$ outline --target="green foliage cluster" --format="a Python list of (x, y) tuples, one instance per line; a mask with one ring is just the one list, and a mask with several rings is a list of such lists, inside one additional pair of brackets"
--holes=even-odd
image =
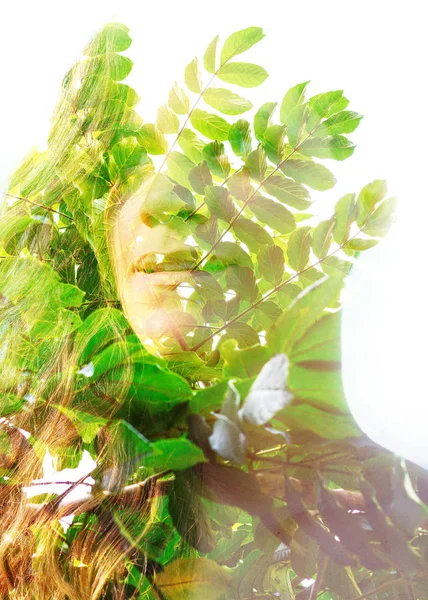
[[(329, 191), (336, 182), (328, 161), (348, 159), (356, 148), (349, 138), (362, 120), (339, 89), (306, 98), (308, 81), (293, 86), (279, 103), (268, 102), (244, 118), (254, 105), (240, 93), (261, 84), (268, 76), (263, 67), (235, 59), (264, 37), (257, 26), (233, 33), (219, 49), (218, 37), (210, 43), (201, 62), (195, 57), (184, 70), (184, 85), (174, 84), (154, 123), (144, 123), (135, 109), (140, 97), (123, 81), (131, 71), (132, 61), (121, 53), (132, 43), (126, 26), (111, 22), (87, 46), (84, 57), (66, 75), (45, 152), (32, 151), (13, 175), (1, 217), (0, 246), (0, 353), (2, 368), (0, 416), (30, 432), (30, 444), (40, 459), (48, 448), (60, 468), (77, 466), (85, 449), (96, 459), (105, 431), (112, 437), (109, 451), (95, 470), (93, 495), (108, 492), (103, 501), (126, 546), (138, 551), (139, 561), (126, 552), (124, 582), (130, 597), (149, 600), (255, 598), (428, 599), (428, 587), (424, 579), (428, 557), (428, 536), (423, 527), (428, 497), (426, 474), (378, 447), (363, 435), (347, 408), (341, 379), (340, 294), (355, 257), (377, 244), (393, 222), (395, 200), (387, 197), (385, 181), (373, 181), (356, 194), (347, 194), (338, 200), (331, 218), (318, 222), (311, 212), (310, 190)], [(109, 249), (108, 232), (121, 207), (152, 176), (155, 182), (141, 206), (141, 221), (155, 231), (166, 231), (175, 242), (173, 251), (145, 256), (137, 266), (141, 273), (187, 271), (192, 279), (167, 296), (179, 331), (165, 331), (154, 356), (132, 331), (120, 306)], [(149, 528), (135, 505), (109, 503), (129, 486), (149, 479), (163, 486), (155, 517)], [(67, 551), (78, 531), (102, 516), (77, 515), (62, 542), (59, 569), (68, 572)], [(56, 445), (37, 434), (47, 419), (73, 425), (72, 441), (58, 437)], [(5, 429), (0, 438), (1, 456), (13, 455), (13, 446)], [(5, 487), (14, 470), (6, 465), (0, 472), (0, 483)], [(301, 586), (305, 577), (316, 581), (308, 588)], [(104, 598), (117, 597), (107, 585)], [(67, 381), (67, 403), (61, 391)], [(53, 501), (41, 496), (42, 507)]]

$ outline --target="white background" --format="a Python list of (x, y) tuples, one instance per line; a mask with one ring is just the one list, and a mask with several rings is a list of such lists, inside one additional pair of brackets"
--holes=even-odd
[[(188, 0), (156, 1), (91, 0), (67, 2), (38, 0), (30, 2), (7, 2), (0, 21), (1, 105), (0, 181), (4, 188), (8, 175), (34, 144), (44, 145), (61, 80), (91, 36), (109, 19), (119, 20), (129, 25), (134, 43), (126, 53), (136, 63), (129, 82), (143, 98), (139, 109), (145, 121), (153, 121), (159, 104), (165, 100), (173, 80), (182, 78), (183, 68), (196, 54), (201, 56), (214, 35), (220, 33), (223, 39), (233, 31), (252, 25), (264, 26), (267, 37), (244, 57), (266, 67), (271, 76), (260, 89), (241, 91), (257, 105), (267, 101), (280, 100), (287, 89), (296, 83), (311, 79), (310, 94), (341, 88), (352, 102), (350, 108), (366, 116), (352, 138), (358, 145), (354, 156), (345, 162), (331, 165), (340, 182), (317, 202), (317, 212), (328, 215), (334, 202), (345, 192), (357, 191), (373, 178), (388, 179), (390, 192), (399, 197), (402, 224), (412, 224), (412, 231), (403, 226), (390, 241), (366, 256), (375, 274), (370, 283), (354, 286), (354, 298), (347, 307), (345, 335), (345, 384), (351, 406), (361, 406), (360, 423), (368, 432), (383, 426), (383, 443), (406, 454), (406, 437), (422, 449), (427, 421), (420, 415), (427, 403), (423, 360), (428, 332), (425, 302), (425, 234), (427, 218), (425, 176), (427, 156), (426, 20), (423, 1), (363, 0), (263, 0), (255, 1), (217, 0), (213, 2)], [(412, 305), (411, 323), (402, 307)], [(417, 369), (410, 356), (420, 356)], [(400, 285), (400, 294), (395, 294), (392, 285)], [(389, 424), (390, 406), (396, 408)], [(384, 304), (378, 304), (383, 289)]]
[(270, 77), (259, 89), (243, 90), (256, 106), (267, 101), (280, 100), (287, 89), (298, 82), (311, 80), (310, 93), (344, 88), (352, 109), (364, 115), (360, 128), (352, 137), (359, 144), (353, 158), (333, 166), (340, 182), (335, 189), (323, 194), (324, 201), (331, 203), (344, 191), (357, 190), (374, 177), (389, 179), (391, 191), (408, 202), (417, 200), (408, 192), (419, 189), (421, 194), (426, 139), (425, 135), (427, 114), (424, 80), (426, 69), (426, 22), (422, 0), (394, 1), (292, 0), (217, 0), (213, 3), (202, 0), (137, 0), (75, 0), (71, 2), (37, 0), (6, 3), (0, 22), (0, 54), (2, 83), (1, 106), (0, 183), (4, 181), (26, 152), (35, 144), (44, 144), (49, 126), (49, 120), (63, 76), (77, 58), (90, 37), (109, 19), (119, 20), (130, 26), (133, 43), (127, 53), (136, 64), (129, 80), (143, 99), (139, 109), (145, 121), (153, 121), (158, 105), (165, 101), (171, 84), (182, 77), (183, 68), (197, 54), (202, 55), (208, 42), (218, 33), (224, 38), (232, 32), (250, 25), (263, 26), (268, 36), (245, 55), (244, 59), (260, 63), (269, 71)]

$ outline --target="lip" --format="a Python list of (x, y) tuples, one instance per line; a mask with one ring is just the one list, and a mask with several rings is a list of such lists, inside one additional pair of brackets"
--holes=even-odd
[[(179, 269), (181, 263), (175, 264), (178, 255), (189, 248), (182, 239), (177, 238), (177, 233), (163, 223), (150, 227), (141, 219), (141, 207), (146, 191), (144, 186), (115, 212), (109, 236), (109, 250), (116, 276), (117, 292), (126, 316), (131, 326), (145, 345), (148, 339), (155, 342), (165, 335), (167, 330), (177, 329), (180, 317), (184, 312), (183, 300), (179, 298), (176, 288), (184, 283), (194, 284), (190, 268)], [(175, 254), (175, 261), (168, 262), (168, 257)], [(184, 261), (184, 266), (188, 268), (189, 262)]]

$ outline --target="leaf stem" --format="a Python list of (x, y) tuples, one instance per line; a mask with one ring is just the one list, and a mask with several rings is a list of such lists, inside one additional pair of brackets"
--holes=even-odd
[(297, 272), (286, 280), (277, 285), (277, 286), (265, 294), (259, 299), (235, 317), (226, 323), (213, 334), (209, 336), (204, 340), (195, 346), (191, 348), (192, 351), (196, 351), (210, 339), (216, 335), (227, 329), (230, 325), (239, 320), (249, 312), (258, 306), (268, 298), (298, 277), (311, 269), (323, 263), (328, 258), (340, 251), (349, 241), (353, 239), (361, 233), (362, 229), (361, 227), (358, 232), (341, 244), (334, 250), (302, 270)]
[(45, 205), (38, 203), (27, 198), (15, 195), (5, 192), (0, 192), (2, 194), (5, 196), (26, 202), (35, 206), (39, 207), (56, 214), (60, 215), (60, 216), (70, 220), (73, 221), (73, 218), (63, 213)]
[(316, 600), (317, 597), (321, 589), (323, 581), (324, 575), (327, 565), (328, 560), (327, 556), (323, 555), (319, 558), (318, 570), (316, 576), (315, 582), (312, 586), (309, 598), (309, 600)]
[(231, 220), (227, 227), (206, 253), (194, 266), (191, 270), (194, 271), (198, 269), (212, 253), (220, 242), (231, 229), (235, 223), (237, 221), (251, 201), (265, 184), (285, 163), (299, 148), (301, 144), (305, 142), (312, 134), (314, 132), (311, 132), (298, 144), (293, 149), (273, 170), (269, 175), (262, 180), (256, 188), (245, 201), (243, 205), (237, 213)]
[(372, 590), (361, 595), (353, 599), (354, 600), (363, 600), (367, 598), (369, 598), (390, 587), (394, 585), (400, 584), (404, 582), (405, 581), (403, 577), (400, 577), (395, 579), (391, 581), (387, 581)]

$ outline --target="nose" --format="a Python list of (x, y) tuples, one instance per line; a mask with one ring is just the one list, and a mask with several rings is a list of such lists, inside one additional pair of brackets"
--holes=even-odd
[[(190, 262), (186, 259), (191, 251), (175, 231), (163, 224), (147, 225), (141, 213), (145, 198), (150, 189), (150, 180), (132, 197), (115, 212), (110, 239), (110, 252), (114, 266), (118, 294), (128, 321), (143, 343), (147, 343), (148, 339), (156, 344), (165, 336), (178, 331), (184, 312), (183, 301), (176, 288), (185, 283), (191, 284)], [(168, 258), (173, 256), (176, 260), (168, 262)]]

